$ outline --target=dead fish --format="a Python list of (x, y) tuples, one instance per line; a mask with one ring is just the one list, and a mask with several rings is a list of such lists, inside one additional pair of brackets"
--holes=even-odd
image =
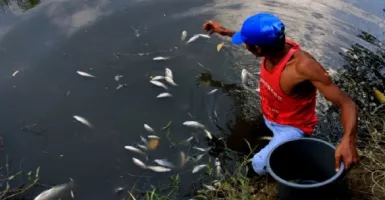
[(164, 76), (156, 76), (150, 79), (153, 81), (163, 80), (164, 78)]
[(203, 184), (203, 186), (209, 190), (213, 191), (216, 189), (214, 187), (209, 185)]
[(159, 98), (164, 98), (171, 97), (173, 96), (169, 93), (165, 92), (166, 93), (161, 93), (156, 97)]
[(12, 75), (13, 77), (17, 75), (19, 72), (19, 70), (16, 70)]
[(343, 47), (340, 47), (341, 50), (345, 53), (347, 53), (349, 50)]
[(159, 61), (168, 60), (171, 58), (169, 57), (164, 57), (160, 56), (158, 57), (154, 57), (153, 60), (155, 61)]
[(189, 142), (193, 140), (195, 138), (193, 136), (185, 140), (185, 142)]
[(208, 39), (211, 38), (210, 35), (204, 34), (198, 34), (199, 37), (206, 38)]
[(197, 162), (202, 159), (202, 157), (206, 154), (202, 154), (198, 155), (194, 158), (195, 162)]
[(168, 87), (164, 84), (158, 81), (151, 81), (149, 82), (159, 87), (161, 87), (167, 90), (168, 90)]
[(174, 81), (173, 79), (167, 76), (165, 78), (166, 82), (173, 86), (178, 86)]
[(117, 75), (114, 77), (115, 81), (119, 81), (123, 76), (121, 75)]
[(172, 170), (170, 169), (165, 167), (159, 166), (148, 166), (147, 169), (149, 169), (155, 172), (169, 172)]
[(207, 149), (201, 148), (195, 146), (193, 147), (192, 148), (202, 152), (205, 152), (209, 150), (211, 148), (205, 148)]
[(147, 137), (150, 139), (159, 139), (161, 138), (155, 135), (148, 135)]
[(249, 73), (250, 74), (246, 69), (243, 69), (241, 73), (241, 79), (243, 84), (246, 84), (246, 80)]
[(211, 90), (211, 91), (207, 93), (209, 95), (214, 93), (219, 89), (215, 89)]
[(271, 141), (273, 137), (271, 136), (263, 136), (258, 139), (263, 140)]
[(84, 118), (80, 116), (74, 115), (76, 116), (73, 116), (74, 119), (87, 126), (90, 128), (94, 127), (92, 125), (89, 121)]
[(184, 152), (182, 150), (180, 153), (180, 167), (183, 168), (186, 162), (186, 156)]
[(132, 159), (135, 165), (136, 165), (144, 169), (148, 168), (147, 167), (142, 161), (138, 159), (133, 157)]
[(118, 90), (124, 87), (124, 85), (120, 84), (116, 87), (116, 90)]
[(97, 78), (95, 76), (85, 72), (79, 71), (77, 71), (78, 74), (82, 76), (92, 78)]
[(211, 140), (213, 139), (211, 138), (213, 138), (211, 133), (206, 129), (204, 129), (204, 133), (205, 132), (207, 137)]
[(139, 154), (146, 155), (144, 152), (137, 148), (132, 146), (125, 146), (124, 148), (128, 150)]
[(124, 189), (123, 187), (118, 187), (114, 189), (114, 192), (117, 194), (125, 190)]
[(218, 177), (221, 176), (221, 166), (220, 162), (218, 158), (216, 158), (215, 161), (215, 166), (216, 174)]
[(75, 199), (75, 196), (73, 191), (71, 189), (70, 192), (72, 199)]
[(170, 78), (173, 79), (173, 71), (172, 73), (171, 69), (167, 68), (165, 68), (165, 76)]
[(188, 44), (195, 41), (196, 40), (200, 37), (199, 35), (195, 35), (193, 36), (185, 43)]
[(165, 159), (157, 159), (153, 161), (159, 165), (170, 168), (174, 168), (175, 166), (174, 164), (169, 161)]
[(185, 41), (185, 40), (187, 36), (187, 31), (182, 31), (181, 37), (181, 41)]
[(147, 147), (143, 145), (137, 144), (137, 146), (143, 150), (148, 150), (148, 148)]
[(220, 51), (224, 45), (224, 42), (220, 43), (217, 45), (217, 51), (220, 52)]
[(185, 121), (183, 124), (183, 125), (194, 128), (200, 128), (204, 129), (205, 127), (205, 126), (198, 122), (194, 121)]
[(155, 134), (155, 133), (154, 129), (147, 124), (144, 124), (144, 129), (150, 133)]
[(201, 165), (198, 165), (193, 168), (192, 173), (196, 173), (200, 171), (204, 168), (208, 166), (205, 164)]
[(65, 193), (73, 187), (73, 182), (70, 182), (68, 183), (55, 186), (50, 189), (44, 191), (34, 198), (34, 200), (47, 200), (58, 199)]
[(148, 140), (147, 142), (147, 139), (142, 136), (140, 136), (141, 140), (144, 144), (147, 144)]

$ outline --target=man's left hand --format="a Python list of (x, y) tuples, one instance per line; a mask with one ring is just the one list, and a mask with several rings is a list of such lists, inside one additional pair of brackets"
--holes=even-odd
[(335, 153), (335, 163), (336, 171), (339, 171), (340, 165), (342, 160), (344, 162), (345, 170), (349, 169), (353, 164), (358, 163), (358, 155), (356, 147), (356, 143), (355, 139), (347, 138), (343, 138), (341, 142), (337, 147)]

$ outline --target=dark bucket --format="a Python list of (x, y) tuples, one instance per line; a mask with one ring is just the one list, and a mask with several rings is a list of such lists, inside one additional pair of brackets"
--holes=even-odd
[(327, 142), (313, 138), (304, 138), (286, 142), (278, 146), (271, 151), (267, 159), (267, 169), (270, 174), (277, 182), (277, 191), (280, 200), (336, 200), (341, 192), (341, 185), (340, 181), (342, 177), (344, 166), (342, 162), (339, 172), (336, 173), (335, 168), (335, 147)]

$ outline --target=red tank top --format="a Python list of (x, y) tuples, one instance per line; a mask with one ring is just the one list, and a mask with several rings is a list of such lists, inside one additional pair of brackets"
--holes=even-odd
[(277, 66), (270, 72), (265, 69), (265, 58), (262, 58), (260, 80), (260, 92), (262, 112), (265, 118), (270, 121), (283, 125), (289, 125), (301, 129), (304, 133), (308, 134), (312, 133), (317, 123), (317, 117), (315, 112), (316, 98), (316, 90), (312, 94), (305, 98), (295, 98), (286, 94), (281, 90), (280, 83), (280, 77), (287, 63), (295, 52), (300, 49), (299, 45), (289, 40), (285, 42), (293, 46), (288, 53), (287, 53)]

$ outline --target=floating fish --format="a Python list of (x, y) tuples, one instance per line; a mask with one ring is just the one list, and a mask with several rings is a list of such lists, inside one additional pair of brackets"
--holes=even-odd
[(155, 172), (169, 172), (172, 170), (170, 169), (165, 167), (159, 166), (148, 166), (147, 169), (149, 169)]
[(70, 182), (68, 183), (55, 186), (50, 189), (44, 191), (34, 198), (34, 200), (47, 200), (58, 199), (67, 192), (73, 187), (73, 182)]
[(202, 152), (205, 152), (209, 150), (211, 148), (205, 148), (207, 149), (201, 148), (195, 146), (193, 147), (192, 148)]
[(124, 189), (123, 187), (118, 187), (114, 189), (114, 192), (118, 194), (119, 193), (125, 190)]
[(273, 137), (271, 136), (263, 136), (258, 139), (263, 140), (271, 141)]
[(167, 86), (162, 83), (158, 81), (151, 81), (149, 82), (159, 87), (161, 87), (167, 90), (169, 88)]
[(376, 88), (374, 88), (374, 94), (375, 96), (380, 102), (385, 103), (385, 95)]
[(137, 144), (137, 146), (143, 150), (148, 150), (148, 148), (147, 147), (143, 145)]
[(198, 34), (199, 37), (206, 38), (208, 39), (211, 38), (210, 35), (204, 34)]
[(155, 134), (155, 133), (154, 129), (147, 124), (144, 124), (144, 126), (145, 130), (149, 132), (150, 133)]
[(221, 176), (221, 164), (218, 158), (216, 158), (215, 161), (215, 166), (216, 174), (218, 177)]
[(340, 47), (341, 50), (345, 53), (347, 53), (349, 50), (343, 47)]
[(150, 79), (153, 81), (163, 80), (164, 78), (164, 76), (156, 76)]
[(147, 146), (148, 148), (153, 150), (157, 148), (159, 144), (159, 140), (157, 139), (151, 139), (147, 144)]
[(78, 74), (82, 76), (92, 78), (97, 78), (95, 76), (85, 72), (79, 71), (77, 71)]
[(200, 171), (204, 168), (208, 166), (205, 164), (201, 165), (198, 165), (193, 168), (192, 173), (196, 173)]
[(71, 189), (70, 192), (72, 199), (75, 199), (75, 196), (73, 191)]
[(174, 168), (175, 166), (174, 164), (169, 161), (165, 159), (157, 159), (153, 161), (159, 165), (170, 168)]
[(182, 150), (180, 153), (180, 167), (183, 168), (186, 162), (186, 156), (184, 152)]
[(124, 87), (124, 86), (125, 85), (119, 84), (116, 89), (117, 90), (118, 90)]
[(147, 142), (147, 139), (142, 136), (140, 136), (141, 140), (144, 144), (147, 144), (148, 140)]
[(128, 150), (139, 154), (146, 155), (144, 152), (137, 148), (132, 146), (125, 146), (124, 148)]
[(148, 135), (147, 137), (150, 139), (159, 139), (161, 138), (155, 135)]
[(241, 79), (243, 84), (246, 84), (246, 81), (247, 77), (250, 73), (245, 69), (243, 69), (241, 73)]
[(160, 56), (158, 57), (154, 57), (153, 60), (155, 61), (159, 61), (168, 60), (171, 58), (169, 57), (164, 57)]
[(76, 116), (73, 116), (74, 119), (87, 126), (90, 128), (94, 127), (92, 125), (89, 121), (84, 118), (80, 116), (74, 115)]
[(143, 162), (138, 159), (133, 157), (132, 159), (135, 165), (136, 165), (144, 169), (148, 168), (147, 167)]
[(202, 159), (202, 157), (206, 154), (202, 154), (198, 155), (194, 158), (195, 162), (196, 162)]
[(166, 93), (161, 93), (156, 97), (159, 98), (164, 98), (171, 97), (173, 96), (169, 93), (165, 92)]
[(185, 40), (187, 36), (187, 31), (182, 31), (181, 37), (181, 41), (185, 41)]
[(198, 122), (194, 121), (187, 121), (183, 123), (183, 125), (194, 128), (199, 128), (204, 129), (205, 127), (205, 126)]
[(216, 189), (214, 187), (209, 185), (203, 184), (203, 186), (209, 190), (213, 191)]
[(204, 133), (205, 132), (207, 137), (211, 140), (213, 139), (211, 138), (213, 138), (211, 133), (206, 129), (204, 129)]
[(173, 79), (167, 76), (165, 78), (166, 82), (173, 86), (178, 86), (174, 81)]
[(12, 75), (13, 77), (17, 75), (19, 72), (19, 70), (16, 70)]
[(196, 40), (200, 37), (199, 35), (195, 35), (193, 36), (185, 43), (188, 44), (195, 41)]
[(121, 75), (117, 75), (114, 77), (115, 81), (119, 81), (123, 76)]
[(165, 68), (165, 76), (170, 78), (173, 79), (173, 71), (172, 73), (171, 69), (167, 68)]
[(189, 142), (193, 140), (195, 138), (193, 136), (185, 140), (185, 142)]
[(214, 89), (209, 92), (206, 94), (210, 94), (209, 95), (214, 93), (219, 89)]
[(220, 51), (224, 45), (224, 42), (220, 43), (217, 45), (217, 51), (220, 52)]

